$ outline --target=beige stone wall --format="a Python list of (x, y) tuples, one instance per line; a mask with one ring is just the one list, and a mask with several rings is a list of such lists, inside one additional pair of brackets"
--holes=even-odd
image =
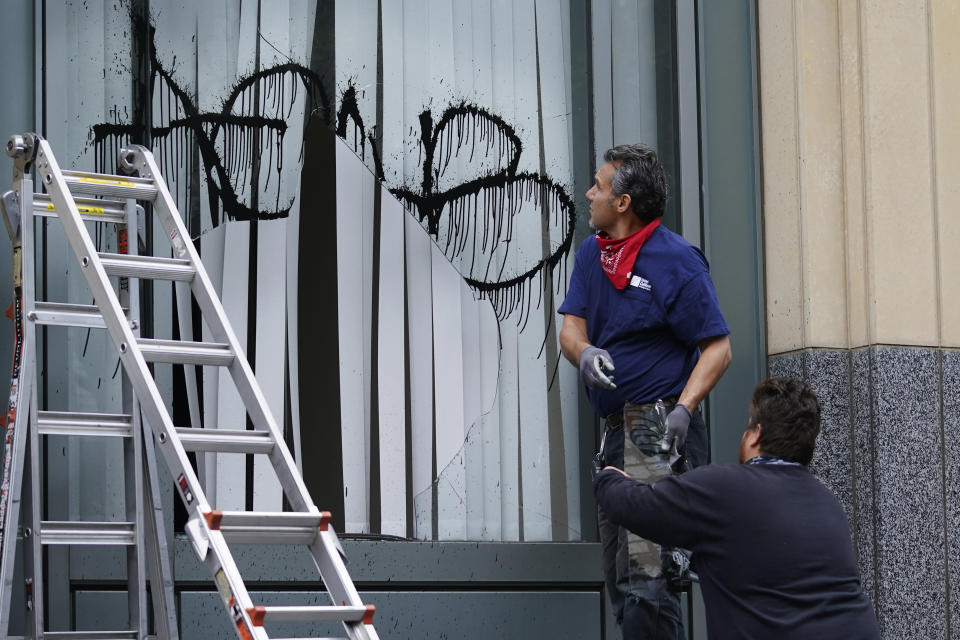
[(758, 0), (768, 348), (770, 355), (810, 347), (847, 348), (876, 344), (960, 347), (960, 132), (960, 1), (946, 0)]

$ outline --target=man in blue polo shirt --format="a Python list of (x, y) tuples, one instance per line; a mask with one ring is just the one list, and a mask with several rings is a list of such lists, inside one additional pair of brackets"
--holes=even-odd
[[(662, 400), (667, 409), (665, 442), (676, 447), (693, 468), (707, 462), (708, 452), (707, 432), (699, 406), (730, 364), (729, 330), (720, 310), (705, 256), (684, 239), (659, 224), (665, 208), (667, 193), (665, 174), (655, 152), (643, 144), (617, 146), (607, 151), (587, 197), (590, 201), (590, 225), (598, 234), (588, 237), (578, 249), (566, 299), (558, 310), (564, 315), (560, 338), (562, 352), (579, 370), (592, 406), (606, 422), (601, 453), (606, 463), (623, 469), (625, 439), (628, 454), (636, 457), (634, 434), (654, 432), (659, 423), (656, 403)], [(605, 579), (612, 606), (624, 639), (679, 640), (683, 635), (678, 594), (671, 592), (662, 572), (636, 561), (638, 547), (626, 531), (607, 521), (602, 509), (598, 510)]]

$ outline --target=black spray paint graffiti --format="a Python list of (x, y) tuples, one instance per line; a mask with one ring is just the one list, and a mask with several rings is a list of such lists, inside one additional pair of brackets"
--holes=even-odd
[[(455, 261), (466, 282), (481, 296), (490, 300), (500, 320), (519, 309), (518, 324), (525, 326), (537, 287), (537, 308), (544, 292), (552, 283), (559, 289), (564, 279), (553, 276), (571, 250), (575, 220), (574, 204), (565, 188), (541, 173), (518, 171), (522, 150), (521, 138), (506, 121), (485, 109), (465, 102), (448, 106), (435, 121), (430, 108), (419, 115), (419, 131), (408, 131), (419, 147), (422, 177), (416, 186), (394, 186), (389, 189), (440, 244), (448, 258)], [(195, 181), (202, 167), (206, 180), (212, 225), (228, 220), (270, 220), (289, 216), (295, 185), (282, 185), (284, 146), (290, 118), (299, 97), (304, 114), (321, 119), (361, 156), (372, 160), (377, 178), (386, 184), (381, 144), (376, 127), (367, 127), (360, 112), (356, 86), (345, 87), (335, 116), (319, 75), (294, 61), (265, 69), (240, 79), (218, 111), (202, 111), (158, 58), (150, 25), (150, 83), (154, 117), (150, 135), (165, 175), (180, 174), (175, 196), (181, 204), (200, 191)], [(117, 149), (135, 136), (136, 125), (122, 122), (114, 109), (114, 122), (91, 127), (99, 170), (107, 171)], [(539, 217), (536, 238), (548, 238), (535, 261), (516, 254), (516, 219), (532, 210)], [(273, 179), (270, 203), (260, 202), (259, 195), (269, 190)], [(452, 163), (459, 171), (447, 174)]]
[[(149, 57), (151, 66), (150, 85), (153, 100), (154, 122), (150, 129), (150, 137), (157, 152), (165, 175), (172, 175), (175, 167), (184, 169), (187, 176), (192, 175), (190, 163), (194, 147), (198, 150), (207, 183), (213, 226), (222, 221), (216, 213), (222, 209), (223, 219), (246, 220), (269, 220), (289, 216), (292, 197), (281, 203), (281, 189), (277, 188), (273, 206), (245, 203), (239, 198), (238, 189), (254, 180), (259, 186), (251, 190), (255, 203), (257, 190), (269, 188), (272, 175), (279, 184), (283, 172), (284, 138), (288, 128), (287, 122), (301, 89), (307, 113), (316, 113), (326, 121), (330, 121), (330, 101), (323, 91), (321, 79), (311, 70), (293, 62), (269, 68), (241, 79), (233, 89), (218, 112), (201, 112), (192, 98), (173, 78), (173, 70), (167, 70), (159, 60), (153, 38), (154, 30), (150, 25)], [(92, 141), (97, 151), (96, 158), (98, 170), (108, 170), (116, 151), (137, 132), (137, 124), (116, 122), (97, 124), (92, 127)], [(185, 180), (178, 196), (188, 199), (192, 185)], [(265, 159), (258, 157), (262, 147), (269, 153)], [(266, 176), (261, 186), (261, 168)]]
[[(419, 191), (403, 188), (391, 189), (393, 194), (415, 210), (431, 235), (445, 238), (444, 249), (448, 258), (455, 259), (469, 249), (469, 265), (463, 264), (464, 279), (483, 296), (490, 298), (500, 320), (519, 306), (527, 306), (517, 322), (525, 322), (529, 315), (530, 289), (535, 278), (552, 271), (570, 251), (575, 222), (575, 206), (564, 188), (546, 176), (537, 173), (517, 171), (522, 151), (521, 141), (515, 130), (500, 118), (475, 105), (462, 103), (447, 108), (434, 125), (431, 110), (420, 113), (420, 147), (423, 153), (423, 176)], [(548, 255), (521, 273), (506, 274), (509, 250), (515, 233), (515, 221), (525, 204), (542, 211), (545, 232), (556, 229), (560, 238)], [(439, 183), (453, 159), (465, 154), (464, 163), (474, 163), (479, 155), (488, 156), (492, 155), (496, 165), (473, 179), (441, 188)], [(446, 230), (440, 229), (446, 211)]]

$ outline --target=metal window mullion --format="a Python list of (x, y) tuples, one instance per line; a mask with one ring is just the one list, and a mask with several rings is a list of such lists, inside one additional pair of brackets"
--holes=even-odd
[(700, 161), (699, 147), (700, 141), (697, 54), (697, 36), (695, 0), (676, 0), (676, 40), (677, 106), (680, 181), (677, 197), (679, 201), (680, 230), (687, 242), (703, 248)]

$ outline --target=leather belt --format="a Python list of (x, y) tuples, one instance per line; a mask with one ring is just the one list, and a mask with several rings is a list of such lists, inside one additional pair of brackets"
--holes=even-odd
[[(624, 419), (622, 410), (607, 415), (605, 418), (605, 425), (607, 429), (615, 430), (623, 426)], [(669, 408), (676, 404), (679, 398), (677, 397), (663, 398), (664, 404)], [(655, 402), (633, 405), (639, 408), (653, 410), (655, 406)]]

